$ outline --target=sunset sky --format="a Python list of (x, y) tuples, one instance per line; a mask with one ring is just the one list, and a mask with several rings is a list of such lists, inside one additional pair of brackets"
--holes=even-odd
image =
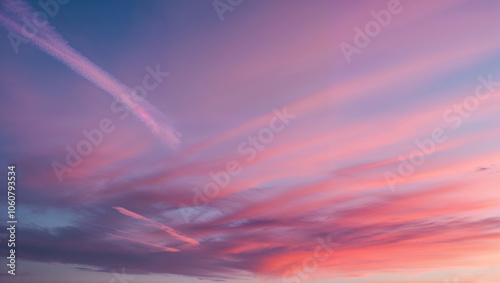
[[(500, 1), (459, 0), (417, 1), (405, 0), (226, 0), (108, 1), (58, 0), (27, 1), (1, 0), (0, 7), (0, 164), (5, 173), (9, 164), (16, 164), (17, 196), (17, 276), (7, 274), (6, 188), (0, 194), (1, 283), (158, 283), (163, 282), (300, 283), (491, 283), (500, 281)], [(30, 30), (27, 24), (43, 21), (43, 14), (49, 20)]]

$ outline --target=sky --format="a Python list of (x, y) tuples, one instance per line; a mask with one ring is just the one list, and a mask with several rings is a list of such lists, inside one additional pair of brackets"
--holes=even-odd
[(4, 0), (0, 4), (0, 165), (6, 176), (9, 164), (16, 166), (16, 276), (8, 274), (7, 185), (3, 185), (0, 201), (1, 281), (52, 283), (266, 282), (413, 283), (500, 283), (500, 131), (500, 40), (498, 36), (500, 2), (463, 0), (418, 1), (404, 0), (344, 1), (336, 0), (174, 0), (162, 1)]

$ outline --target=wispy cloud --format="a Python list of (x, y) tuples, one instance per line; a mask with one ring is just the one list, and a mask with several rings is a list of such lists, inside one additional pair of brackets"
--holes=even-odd
[[(500, 263), (499, 159), (500, 91), (496, 91), (463, 121), (460, 128), (452, 131), (442, 114), (472, 101), (465, 99), (475, 91), (478, 76), (492, 74), (496, 85), (500, 82), (499, 4), (472, 1), (403, 1), (406, 9), (348, 65), (337, 44), (353, 37), (353, 27), (371, 22), (371, 12), (387, 8), (387, 0), (374, 1), (285, 1), (244, 1), (229, 21), (218, 22), (210, 2), (173, 1), (122, 2), (138, 22), (130, 22), (127, 14), (109, 3), (109, 12), (121, 15), (105, 22), (125, 33), (105, 52), (121, 46), (112, 64), (141, 64), (146, 57), (165, 60), (174, 69), (172, 83), (160, 86), (161, 91), (184, 94), (174, 98), (151, 96), (159, 105), (172, 106), (168, 112), (183, 122), (176, 126), (184, 135), (183, 145), (175, 156), (162, 150), (152, 135), (149, 140), (142, 135), (139, 123), (128, 123), (108, 137), (61, 185), (49, 167), (58, 151), (53, 138), (45, 138), (47, 129), (59, 141), (78, 123), (70, 118), (64, 130), (55, 126), (62, 117), (76, 117), (66, 113), (52, 113), (86, 90), (76, 85), (72, 96), (39, 87), (46, 84), (44, 74), (31, 84), (22, 84), (31, 78), (15, 72), (17, 64), (26, 70), (46, 67), (33, 65), (29, 56), (9, 60), (0, 66), (1, 90), (7, 101), (0, 106), (6, 122), (0, 126), (9, 144), (4, 148), (18, 159), (24, 173), (20, 200), (30, 214), (23, 223), (34, 223), (18, 234), (23, 259), (45, 263), (77, 264), (104, 271), (125, 269), (129, 272), (154, 276), (175, 274), (210, 280), (218, 279), (281, 282), (283, 274), (344, 282), (442, 282), (453, 279), (442, 271), (452, 269), (463, 282), (494, 282), (499, 275), (485, 270)], [(33, 41), (103, 88), (120, 96), (125, 87), (70, 49), (51, 31), (42, 31)], [(446, 128), (447, 139), (393, 192), (389, 191), (384, 173), (411, 159), (417, 139), (426, 139), (436, 127)], [(261, 143), (273, 118), (272, 109), (285, 107), (297, 117), (268, 143)], [(2, 22), (18, 32), (24, 9), (4, 8)], [(238, 162), (243, 170), (227, 183), (224, 174), (229, 160)], [(87, 16), (91, 12), (78, 9), (95, 1), (74, 1), (73, 12)], [(226, 184), (217, 195), (204, 188), (217, 180)], [(318, 239), (331, 243), (332, 253), (321, 260), (314, 254), (327, 255)], [(109, 35), (98, 27), (87, 27), (93, 39)], [(134, 77), (137, 71), (119, 67), (116, 77)], [(237, 152), (242, 140), (255, 157)], [(137, 114), (147, 120), (150, 112), (141, 107)], [(101, 96), (96, 95), (86, 103), (85, 111)], [(85, 42), (86, 36), (77, 34), (70, 37)], [(188, 24), (184, 12), (197, 18)], [(96, 121), (100, 113), (87, 114)], [(139, 49), (149, 51), (136, 57)], [(460, 276), (474, 269), (476, 274)], [(182, 216), (193, 215), (187, 223)], [(178, 18), (176, 8), (184, 9)], [(39, 51), (34, 56), (47, 56)]]
[[(37, 32), (32, 32), (29, 36), (29, 40), (36, 46), (48, 54), (65, 64), (73, 70), (111, 95), (122, 103), (139, 119), (159, 138), (175, 149), (181, 144), (180, 135), (169, 123), (161, 112), (151, 104), (144, 100), (140, 101), (134, 99), (133, 90), (120, 82), (79, 53), (65, 42), (55, 29), (48, 24), (37, 27)], [(3, 4), (3, 8), (0, 12), (0, 21), (6, 28), (24, 38), (22, 19), (31, 19), (36, 16), (29, 5), (21, 0), (16, 1), (12, 0), (6, 0)]]
[(148, 222), (151, 225), (166, 232), (167, 233), (176, 238), (192, 245), (197, 245), (200, 243), (199, 242), (195, 240), (182, 235), (181, 234), (170, 227), (145, 217), (133, 212), (121, 207), (114, 207), (114, 210), (115, 209), (122, 214), (130, 217)]

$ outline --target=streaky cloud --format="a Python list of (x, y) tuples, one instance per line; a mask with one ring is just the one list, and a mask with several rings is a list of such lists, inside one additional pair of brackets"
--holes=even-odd
[[(115, 98), (122, 103), (140, 120), (152, 131), (154, 135), (167, 144), (173, 149), (177, 149), (181, 143), (181, 134), (168, 122), (163, 114), (154, 106), (144, 100), (140, 101), (134, 100), (135, 96), (133, 90), (117, 80), (111, 75), (100, 68), (69, 45), (55, 29), (47, 23), (46, 25), (38, 27), (36, 33), (32, 33), (30, 40), (32, 43), (43, 51), (65, 64), (70, 68), (97, 86), (110, 94)], [(3, 6), (4, 10), (0, 11), (0, 23), (13, 33), (23, 36), (23, 30), (22, 19), (26, 19), (33, 18), (35, 14), (29, 5), (21, 1), (6, 0)]]
[(174, 237), (191, 245), (199, 245), (199, 242), (195, 240), (182, 235), (178, 232), (172, 228), (168, 226), (155, 221), (133, 212), (121, 207), (112, 207), (115, 209), (120, 213), (127, 216), (131, 217), (135, 219), (142, 220), (147, 222), (151, 225), (155, 227), (164, 231)]

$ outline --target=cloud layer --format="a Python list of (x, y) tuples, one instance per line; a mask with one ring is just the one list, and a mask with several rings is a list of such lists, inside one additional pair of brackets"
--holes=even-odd
[[(168, 3), (157, 1), (139, 5), (127, 2), (121, 8), (101, 6), (103, 15), (72, 1), (61, 13), (76, 17), (74, 27), (53, 23), (79, 49), (101, 59), (108, 70), (130, 86), (141, 79), (145, 64), (161, 63), (171, 73), (166, 84), (151, 92), (150, 103), (136, 104), (128, 95), (128, 88), (75, 51), (51, 29), (42, 30), (31, 40), (42, 50), (57, 58), (100, 88), (79, 81), (35, 49), (24, 48), (19, 58), (8, 58), (0, 68), (2, 99), (2, 160), (15, 161), (19, 169), (23, 227), (19, 237), (19, 255), (24, 261), (71, 264), (92, 272), (109, 272), (124, 269), (139, 276), (180, 275), (171, 280), (206, 280), (296, 282), (317, 279), (344, 282), (442, 282), (453, 277), (439, 277), (448, 271), (464, 282), (493, 282), (500, 259), (500, 197), (497, 184), (500, 180), (499, 115), (500, 89), (486, 85), (478, 77), (500, 81), (500, 51), (498, 3), (467, 1), (400, 1), (403, 8), (369, 45), (347, 62), (339, 46), (342, 41), (354, 43), (355, 29), (373, 20), (371, 10), (387, 9), (387, 1), (260, 1), (245, 1), (220, 21), (210, 2)], [(55, 160), (65, 160), (65, 145), (73, 145), (82, 139), (81, 130), (93, 128), (102, 117), (110, 117), (118, 127), (60, 183), (49, 165)], [(162, 111), (176, 118), (176, 126), (183, 135), (183, 144), (176, 153), (168, 150), (132, 119), (122, 121), (111, 115), (103, 90), (122, 100), (149, 128), (175, 145), (178, 141), (176, 131), (155, 116)], [(15, 17), (29, 14), (24, 7), (8, 3), (0, 20), (10, 30), (20, 32), (22, 23)], [(77, 14), (95, 15), (96, 26), (81, 27)], [(447, 139), (428, 145), (438, 128)], [(116, 29), (127, 31), (112, 38), (105, 32)], [(397, 177), (394, 187), (388, 182), (387, 171)], [(424, 143), (433, 148), (427, 155), (419, 145)], [(477, 88), (485, 98), (473, 100)], [(4, 41), (1, 51), (11, 51)], [(60, 283), (69, 278), (61, 274)], [(53, 76), (61, 77), (52, 85)]]

